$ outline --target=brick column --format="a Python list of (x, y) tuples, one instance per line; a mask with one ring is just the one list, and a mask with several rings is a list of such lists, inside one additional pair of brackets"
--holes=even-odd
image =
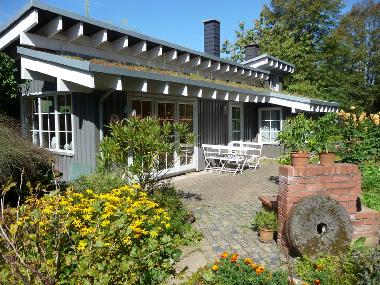
[(368, 243), (372, 244), (378, 242), (378, 234), (380, 226), (380, 212), (367, 209), (365, 211), (357, 213), (359, 209), (357, 209), (357, 199), (361, 193), (361, 175), (357, 166), (353, 164), (335, 164), (331, 166), (309, 165), (304, 167), (282, 166), (279, 167), (279, 193), (277, 197), (278, 205), (278, 216), (279, 222), (278, 241), (283, 244), (288, 245), (286, 235), (286, 224), (291, 208), (302, 198), (313, 195), (326, 195), (338, 201), (347, 211), (350, 215), (354, 228), (354, 238), (366, 235), (370, 239)]

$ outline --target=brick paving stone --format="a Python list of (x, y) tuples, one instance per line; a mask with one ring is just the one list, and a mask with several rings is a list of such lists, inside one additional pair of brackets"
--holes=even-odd
[(274, 164), (263, 164), (255, 171), (246, 171), (240, 175), (208, 173), (208, 172), (192, 173), (177, 177), (175, 177), (172, 181), (181, 192), (185, 198), (183, 200), (186, 206), (193, 211), (196, 218), (195, 227), (199, 229), (203, 234), (206, 241), (209, 245), (208, 251), (206, 255), (215, 257), (224, 251), (233, 252), (237, 252), (243, 257), (251, 257), (257, 262), (273, 267), (285, 264), (285, 258), (280, 249), (275, 243), (264, 244), (259, 241), (257, 232), (253, 231), (250, 225), (255, 213), (262, 206), (258, 198), (260, 195), (272, 195), (276, 194), (278, 190), (278, 186), (275, 181), (278, 174), (278, 166)]

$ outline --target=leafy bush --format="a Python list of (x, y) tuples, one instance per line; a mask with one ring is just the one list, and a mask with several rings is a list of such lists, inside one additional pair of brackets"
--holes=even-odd
[(376, 165), (369, 164), (365, 164), (360, 167), (362, 175), (362, 200), (365, 205), (370, 208), (380, 211), (380, 166)]
[(238, 254), (232, 254), (231, 256), (227, 253), (223, 253), (220, 259), (218, 259), (212, 264), (198, 270), (187, 282), (183, 283), (185, 285), (217, 285), (221, 284), (236, 285), (281, 285), (288, 284), (288, 276), (286, 272), (279, 270), (272, 272), (266, 269), (263, 265), (257, 264), (250, 258), (244, 258), (246, 259), (239, 258)]
[(269, 211), (263, 208), (256, 213), (256, 214), (254, 218), (253, 224), (256, 229), (264, 229), (276, 231), (278, 227), (278, 225), (277, 214), (273, 211)]
[(78, 192), (83, 192), (88, 189), (92, 190), (98, 194), (106, 193), (110, 192), (110, 190), (124, 186), (127, 184), (127, 181), (120, 176), (122, 175), (117, 175), (117, 173), (108, 173), (96, 172), (88, 175), (84, 175), (79, 177), (75, 180), (70, 183), (70, 186)]
[(339, 257), (323, 254), (319, 257), (314, 259), (305, 256), (297, 259), (295, 268), (297, 275), (309, 284), (314, 284), (315, 280), (319, 280), (320, 284), (339, 285), (349, 285), (380, 284), (380, 247), (374, 248), (369, 248), (359, 245), (365, 241), (363, 240), (358, 240), (354, 246), (350, 250), (347, 254)]
[(0, 185), (4, 183), (11, 176), (15, 179), (19, 179), (22, 172), (25, 180), (37, 180), (46, 175), (51, 169), (51, 158), (47, 152), (33, 144), (21, 136), (19, 125), (15, 120), (0, 114)]
[(286, 151), (291, 152), (297, 152), (299, 151), (306, 152), (310, 151), (312, 146), (310, 141), (311, 139), (312, 133), (314, 129), (314, 121), (310, 118), (308, 118), (302, 113), (294, 117), (287, 120), (283, 129), (278, 135), (278, 139), (281, 144), (285, 147)]
[[(141, 118), (134, 116), (114, 123), (109, 126), (111, 133), (101, 142), (100, 146), (99, 165), (101, 170), (106, 171), (112, 171), (119, 168), (131, 181), (136, 181), (144, 188), (149, 188), (155, 184), (164, 173), (165, 166), (161, 165), (167, 154), (181, 153), (181, 147), (180, 140), (175, 137), (181, 138), (188, 144), (193, 144), (194, 140), (194, 135), (189, 132), (187, 123), (178, 123), (162, 122), (155, 118), (151, 117)], [(174, 161), (169, 165), (169, 168), (173, 167)]]
[(343, 138), (340, 132), (340, 128), (338, 124), (338, 119), (336, 113), (327, 113), (327, 114), (319, 118), (315, 121), (312, 138), (312, 148), (318, 153), (323, 153), (336, 152)]
[(14, 60), (4, 53), (0, 52), (0, 95), (1, 93), (0, 100), (0, 113), (7, 113), (9, 114), (12, 110), (11, 106), (13, 106), (12, 103), (16, 103), (16, 101), (12, 102), (12, 98), (15, 98), (19, 93), (19, 86), (16, 79), (16, 72), (14, 71), (16, 67)]
[[(172, 233), (169, 215), (136, 186), (131, 187), (125, 186), (103, 194), (97, 194), (89, 189), (81, 193), (74, 192), (70, 190), (63, 194), (45, 196), (40, 199), (30, 198), (26, 204), (22, 206), (18, 221), (10, 225), (6, 239), (3, 234), (1, 241), (3, 262), (0, 272), (0, 280), (7, 283), (20, 284), (158, 284), (171, 274), (173, 270), (173, 265), (181, 253), (178, 247), (179, 242)], [(1, 225), (3, 232), (6, 228)]]

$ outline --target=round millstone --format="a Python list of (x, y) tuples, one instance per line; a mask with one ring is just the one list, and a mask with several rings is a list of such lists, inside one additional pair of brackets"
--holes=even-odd
[(287, 224), (287, 231), (288, 239), (293, 248), (302, 255), (315, 256), (320, 253), (327, 253), (336, 255), (347, 250), (352, 239), (352, 226), (350, 217), (346, 210), (340, 205), (338, 201), (326, 196), (315, 195), (301, 199), (291, 210)]

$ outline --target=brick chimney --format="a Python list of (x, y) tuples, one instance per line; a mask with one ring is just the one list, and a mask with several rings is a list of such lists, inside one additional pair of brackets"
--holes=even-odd
[(220, 23), (218, 20), (212, 19), (210, 20), (203, 21), (204, 25), (204, 52), (211, 55), (218, 57), (220, 57)]
[(246, 61), (256, 57), (260, 55), (260, 51), (259, 46), (257, 43), (253, 43), (246, 46), (245, 47), (245, 56), (244, 60), (246, 60)]

